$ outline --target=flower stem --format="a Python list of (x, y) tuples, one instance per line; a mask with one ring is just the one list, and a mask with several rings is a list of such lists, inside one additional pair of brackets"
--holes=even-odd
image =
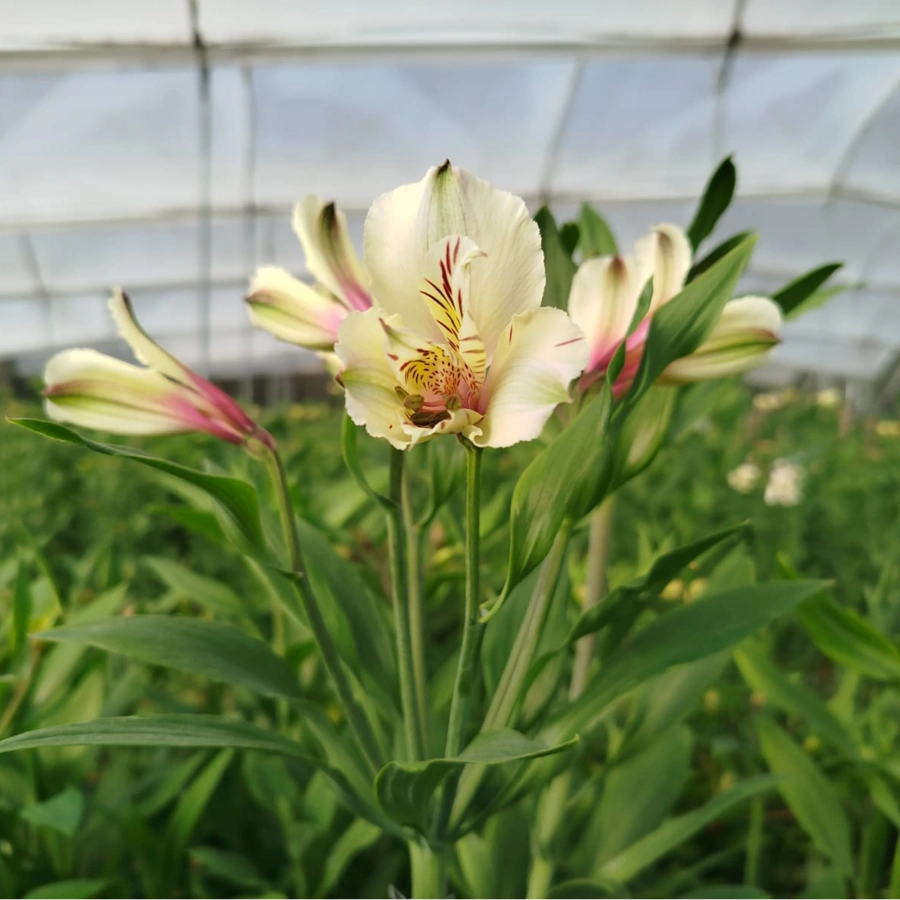
[[(483, 628), (480, 620), (480, 510), (481, 450), (464, 441), (467, 456), (466, 485), (465, 568), (466, 572), (465, 604), (462, 640), (451, 702), (444, 757), (457, 757), (463, 748), (477, 674), (477, 662)], [(436, 822), (436, 834), (441, 838), (446, 830), (460, 780), (458, 775), (448, 778), (441, 793)]]
[[(607, 570), (614, 505), (614, 495), (610, 495), (604, 501), (590, 516), (587, 564), (583, 610), (585, 611), (599, 604), (607, 590)], [(573, 701), (583, 692), (596, 650), (597, 639), (594, 633), (580, 639), (575, 646), (575, 655), (569, 695)]]
[(445, 898), (446, 859), (445, 855), (429, 848), (426, 844), (409, 841), (409, 852), (411, 871), (411, 897), (417, 900), (424, 898)]
[(466, 470), (466, 521), (465, 562), (466, 580), (464, 617), (462, 641), (451, 703), (445, 754), (447, 758), (456, 757), (462, 750), (476, 679), (477, 658), (481, 631), (479, 620), (480, 588), (480, 514), (481, 450), (466, 442), (467, 463)]
[[(562, 568), (572, 526), (570, 522), (564, 522), (543, 564), (527, 610), (481, 728), (481, 732), (514, 726), (514, 721), (529, 670), (534, 660)], [(469, 765), (460, 778), (458, 791), (453, 808), (452, 827), (461, 821), (485, 774), (485, 766)]]
[(317, 600), (304, 570), (303, 556), (285, 471), (278, 451), (273, 449), (266, 455), (276, 492), (280, 518), (295, 584), (309, 624), (325, 666), (333, 683), (351, 726), (369, 763), (375, 772), (383, 766), (382, 752), (368, 719), (353, 695), (350, 683), (335, 646), (327, 629)]
[(429, 753), (427, 682), (425, 659), (425, 634), (422, 589), (421, 555), (422, 541), (421, 529), (416, 521), (412, 499), (412, 489), (409, 469), (405, 468), (402, 484), (402, 512), (406, 543), (407, 565), (407, 582), (410, 637), (413, 677), (418, 718), (422, 728), (423, 757), (427, 757)]
[(390, 571), (402, 710), (408, 758), (414, 760), (424, 758), (425, 739), (424, 734), (424, 724), (419, 713), (411, 636), (406, 545), (402, 504), (404, 460), (404, 451), (392, 447), (390, 466), (390, 486), (389, 497), (392, 502), (387, 512), (387, 525), (390, 556)]

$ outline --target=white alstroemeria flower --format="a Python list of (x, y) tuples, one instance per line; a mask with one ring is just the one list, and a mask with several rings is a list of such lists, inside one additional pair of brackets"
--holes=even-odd
[(801, 502), (803, 491), (804, 471), (802, 467), (788, 460), (779, 458), (774, 461), (764, 493), (764, 502), (769, 505), (796, 506)]
[(742, 494), (748, 494), (752, 492), (759, 482), (762, 474), (760, 468), (755, 464), (751, 462), (746, 462), (739, 465), (734, 469), (728, 472), (727, 479), (729, 486), (735, 491)]
[(121, 334), (143, 366), (134, 365), (90, 349), (68, 349), (53, 356), (45, 367), (44, 411), (54, 420), (122, 435), (165, 435), (196, 431), (205, 432), (234, 444), (243, 444), (252, 438), (270, 449), (275, 447), (273, 438), (250, 418), (231, 397), (173, 357), (144, 332), (135, 318), (128, 297), (117, 288), (109, 300), (109, 308)]
[(282, 340), (314, 350), (331, 351), (336, 341), (339, 325), (351, 310), (366, 310), (372, 305), (366, 276), (349, 236), (345, 215), (332, 203), (325, 203), (314, 195), (308, 195), (294, 207), (293, 228), (303, 248), (307, 267), (317, 281), (314, 285), (307, 284), (280, 267), (266, 266), (259, 268), (252, 277), (247, 298), (251, 322)]
[[(568, 309), (572, 318), (585, 332), (590, 350), (585, 379), (590, 382), (604, 374), (615, 352), (626, 336), (644, 288), (651, 276), (653, 280), (652, 298), (647, 313), (627, 340), (625, 363), (614, 387), (617, 396), (625, 393), (633, 380), (641, 360), (652, 317), (660, 307), (680, 293), (691, 266), (691, 249), (685, 233), (675, 225), (661, 223), (637, 242), (632, 256), (591, 258), (579, 267), (572, 284)], [(746, 297), (728, 302), (709, 338), (694, 353), (671, 364), (662, 375), (661, 382), (679, 383), (723, 377), (741, 372), (760, 362), (763, 356), (777, 341), (782, 317), (778, 306), (767, 297)]]
[(401, 449), (440, 433), (461, 433), (477, 446), (502, 447), (537, 437), (556, 405), (569, 401), (568, 385), (586, 365), (587, 349), (583, 334), (563, 311), (541, 307), (545, 276), (539, 231), (522, 200), (446, 163), (429, 171), (423, 180), (380, 196), (371, 208), (365, 224), (365, 259), (376, 307), (348, 315), (341, 326), (335, 350), (344, 367), (339, 379), (345, 387), (347, 410), (353, 421)]

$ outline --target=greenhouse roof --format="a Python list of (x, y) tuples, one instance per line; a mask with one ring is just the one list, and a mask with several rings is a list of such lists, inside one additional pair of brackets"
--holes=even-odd
[(82, 343), (121, 352), (103, 305), (111, 283), (127, 287), (147, 328), (189, 362), (219, 375), (294, 369), (312, 359), (249, 328), (241, 299), (248, 274), (258, 263), (275, 262), (303, 274), (302, 254), (289, 226), (290, 207), (303, 194), (315, 191), (344, 205), (358, 240), (366, 208), (377, 193), (419, 177), (446, 157), (537, 205), (546, 201), (564, 218), (585, 199), (599, 206), (624, 246), (660, 219), (686, 224), (710, 170), (732, 152), (739, 170), (738, 198), (718, 228), (719, 236), (751, 228), (762, 234), (745, 287), (766, 291), (827, 260), (847, 263), (837, 279), (849, 289), (789, 326), (776, 360), (782, 368), (873, 382), (896, 368), (900, 340), (900, 6), (895, 0), (645, 0), (548, 3), (544, 0), (458, 0), (453, 5), (397, 0), (379, 2), (255, 0), (80, 0), (76, 7), (64, 0), (0, 0), (0, 356), (30, 373), (56, 348)]

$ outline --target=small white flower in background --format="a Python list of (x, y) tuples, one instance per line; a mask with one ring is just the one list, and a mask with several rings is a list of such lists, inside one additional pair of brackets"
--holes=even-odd
[(804, 471), (802, 467), (785, 459), (776, 459), (773, 464), (764, 493), (764, 499), (767, 505), (793, 506), (798, 505), (802, 499), (802, 492)]
[(797, 392), (793, 389), (789, 389), (767, 392), (755, 395), (752, 402), (754, 409), (764, 412), (769, 412), (779, 410), (797, 398)]
[(824, 408), (835, 408), (841, 405), (842, 397), (841, 392), (836, 388), (830, 388), (819, 391), (816, 395), (815, 400), (817, 406)]
[(753, 491), (759, 482), (762, 474), (760, 469), (756, 464), (749, 462), (745, 462), (734, 469), (727, 474), (727, 480), (730, 487), (735, 491), (742, 494), (747, 494)]

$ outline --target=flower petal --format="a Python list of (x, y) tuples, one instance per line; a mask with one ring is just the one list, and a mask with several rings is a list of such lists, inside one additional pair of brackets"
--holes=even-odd
[(308, 195), (295, 205), (293, 216), (293, 227), (305, 253), (307, 267), (314, 277), (350, 309), (365, 310), (371, 306), (366, 275), (351, 241), (344, 213), (337, 209), (334, 203), (326, 203), (316, 196)]
[(331, 350), (336, 340), (339, 326), (348, 310), (332, 296), (301, 281), (282, 268), (268, 266), (259, 268), (251, 279), (249, 293), (246, 299), (252, 324), (287, 342), (316, 350)]
[(122, 434), (148, 435), (173, 434), (191, 430), (191, 426), (169, 408), (169, 402), (181, 389), (156, 371), (131, 364), (88, 349), (71, 349), (57, 354), (48, 361), (44, 375), (46, 387), (44, 404), (47, 414), (56, 421)]
[(587, 365), (588, 370), (605, 369), (619, 344), (625, 338), (636, 309), (643, 285), (633, 259), (618, 257), (602, 257), (588, 260), (580, 266), (573, 280), (568, 307), (569, 316), (584, 331), (591, 355)]
[(691, 246), (684, 232), (673, 224), (660, 224), (636, 243), (634, 253), (635, 263), (642, 285), (653, 276), (653, 293), (648, 315), (652, 315), (661, 305), (671, 299), (681, 291), (691, 265)]
[(767, 354), (779, 341), (778, 334), (782, 321), (782, 314), (777, 304), (769, 298), (753, 296), (733, 300), (726, 304), (718, 321), (706, 341), (692, 354), (669, 364), (661, 379), (670, 383), (684, 383), (725, 377), (743, 372), (762, 362)]
[(469, 437), (477, 446), (504, 447), (539, 436), (547, 420), (557, 405), (570, 400), (568, 389), (569, 383), (583, 370), (588, 358), (588, 348), (582, 332), (562, 310), (541, 308), (515, 316), (501, 338), (489, 371), (482, 399), (485, 414), (477, 435), (473, 430)]
[(401, 449), (410, 443), (410, 437), (402, 426), (406, 419), (402, 396), (397, 391), (399, 382), (384, 349), (385, 332), (381, 319), (390, 327), (399, 330), (403, 327), (399, 316), (384, 317), (384, 313), (374, 308), (364, 312), (352, 312), (344, 320), (339, 329), (339, 339), (334, 350), (344, 367), (339, 377), (344, 387), (347, 413), (356, 424), (364, 426), (370, 435), (387, 439), (392, 445)]
[(366, 219), (364, 244), (366, 261), (375, 300), (389, 312), (400, 314), (408, 328), (435, 341), (441, 337), (419, 292), (419, 280), (427, 272), (427, 253), (438, 240), (455, 234), (470, 238), (486, 255), (484, 262), (471, 268), (471, 313), (490, 357), (501, 334), (515, 314), (540, 307), (545, 277), (539, 231), (521, 199), (498, 189), (447, 162), (430, 170), (421, 182), (384, 194), (375, 201)]

